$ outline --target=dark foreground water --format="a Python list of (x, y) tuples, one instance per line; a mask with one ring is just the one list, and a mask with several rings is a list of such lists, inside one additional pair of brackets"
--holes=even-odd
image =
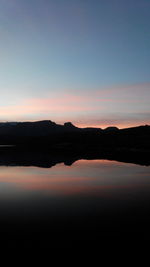
[(0, 230), (1, 242), (10, 247), (20, 244), (29, 247), (34, 246), (43, 247), (80, 246), (99, 246), (102, 242), (123, 241), (149, 240), (150, 236), (150, 167), (141, 166), (133, 164), (121, 163), (116, 161), (98, 160), (80, 160), (75, 162), (72, 166), (66, 166), (61, 163), (51, 168), (4, 166), (0, 166)]

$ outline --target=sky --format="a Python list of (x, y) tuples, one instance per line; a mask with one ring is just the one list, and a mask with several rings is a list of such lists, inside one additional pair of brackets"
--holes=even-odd
[(67, 121), (71, 121), (77, 126), (83, 127), (88, 126), (105, 127), (114, 125), (121, 128), (138, 125), (150, 124), (150, 0), (34, 0), (0, 0), (0, 121), (31, 121), (47, 119), (62, 124)]

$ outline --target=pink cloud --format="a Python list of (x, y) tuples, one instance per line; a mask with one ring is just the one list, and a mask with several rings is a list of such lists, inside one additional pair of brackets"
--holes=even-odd
[(130, 125), (149, 124), (150, 120), (148, 115), (150, 103), (150, 83), (146, 83), (144, 84), (139, 84), (106, 88), (98, 90), (90, 90), (90, 92), (76, 91), (71, 90), (59, 93), (57, 91), (50, 94), (46, 97), (38, 98), (31, 98), (23, 100), (22, 102), (15, 105), (7, 106), (0, 106), (0, 120), (27, 120), (50, 119), (60, 123), (70, 120), (78, 126), (82, 127), (89, 126), (104, 127), (110, 125), (115, 125), (122, 128)]

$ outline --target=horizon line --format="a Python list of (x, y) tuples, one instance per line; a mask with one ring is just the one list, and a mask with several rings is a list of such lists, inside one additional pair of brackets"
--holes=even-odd
[(115, 127), (119, 129), (123, 129), (136, 127), (143, 126), (150, 126), (150, 125), (146, 123), (140, 124), (127, 124), (120, 126), (118, 126), (116, 122), (115, 126), (114, 124), (107, 125), (109, 124), (105, 125), (101, 125), (101, 126), (97, 124), (93, 125), (81, 123), (75, 123), (71, 121), (59, 122), (58, 123), (52, 120), (48, 119), (44, 119), (40, 120), (41, 119), (37, 120), (19, 120), (21, 121), (15, 120), (9, 120), (11, 121), (5, 120), (0, 120), (0, 123), (20, 123), (33, 122), (50, 121), (62, 126), (66, 123), (70, 122), (71, 123), (76, 127), (81, 128), (94, 128), (105, 129), (111, 127)]

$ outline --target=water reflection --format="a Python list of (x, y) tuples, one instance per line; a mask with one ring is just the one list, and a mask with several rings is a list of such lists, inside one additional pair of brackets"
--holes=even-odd
[(25, 194), (28, 194), (31, 190), (31, 192), (36, 191), (53, 196), (62, 195), (91, 194), (102, 194), (108, 192), (121, 189), (128, 190), (130, 189), (135, 190), (139, 188), (147, 188), (150, 184), (150, 167), (146, 167), (130, 164), (122, 163), (114, 161), (102, 160), (79, 160), (71, 166), (66, 166), (62, 163), (55, 166), (50, 169), (46, 169), (34, 167), (0, 167), (0, 183), (1, 199), (3, 195), (5, 198), (7, 193), (17, 198), (18, 193), (20, 198), (20, 191)]
[[(73, 242), (80, 239), (85, 240), (96, 240), (103, 236), (114, 234), (120, 236), (127, 231), (129, 233), (141, 233), (142, 236), (148, 236), (148, 227), (150, 219), (149, 205), (150, 197), (150, 167), (146, 167), (137, 165), (105, 160), (80, 160), (75, 162), (72, 166), (66, 166), (62, 163), (58, 164), (51, 168), (25, 167), (0, 167), (0, 210), (1, 216), (0, 221), (4, 233), (6, 229), (3, 225), (9, 225), (9, 236), (11, 235), (14, 240), (18, 240), (24, 231), (28, 237), (32, 242), (36, 240), (36, 234), (46, 244), (50, 235), (54, 243), (60, 241), (60, 237)], [(25, 240), (25, 236), (20, 239)], [(44, 234), (46, 230), (46, 238)]]

